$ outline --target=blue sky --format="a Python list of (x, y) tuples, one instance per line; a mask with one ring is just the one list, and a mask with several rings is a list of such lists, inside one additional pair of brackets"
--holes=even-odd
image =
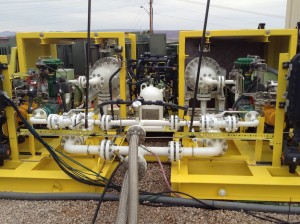
[[(87, 0), (0, 0), (0, 31), (68, 31), (85, 30), (87, 26)], [(208, 22), (208, 29), (212, 30), (219, 29), (246, 29), (257, 28), (258, 23), (265, 22), (267, 28), (284, 28), (285, 24), (286, 0), (211, 0), (210, 12)], [(110, 29), (133, 29), (144, 30), (149, 29), (149, 18), (147, 12), (140, 5), (148, 9), (149, 5), (149, 0), (92, 0), (92, 29), (97, 29), (101, 30)], [(154, 30), (193, 30), (202, 29), (205, 10), (206, 0), (154, 0)]]

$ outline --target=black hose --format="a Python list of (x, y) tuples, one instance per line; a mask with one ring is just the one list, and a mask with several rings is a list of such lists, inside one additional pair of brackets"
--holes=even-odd
[[(171, 109), (179, 109), (184, 111), (186, 115), (188, 108), (187, 106), (180, 106), (175, 104), (167, 103), (163, 101), (146, 101), (143, 99), (138, 99), (138, 101), (140, 101), (142, 105), (155, 105), (160, 106), (167, 107)], [(134, 102), (132, 101), (124, 101), (120, 99), (118, 99), (116, 100), (110, 101), (106, 101), (98, 105), (98, 107), (100, 111), (101, 117), (104, 113), (103, 108), (105, 105), (114, 104), (121, 104), (130, 105)]]
[(175, 71), (177, 70), (177, 67), (175, 66), (141, 66), (138, 68), (144, 68), (156, 70), (168, 70), (166, 69), (170, 70)]
[(194, 117), (195, 113), (195, 110), (197, 98), (198, 87), (200, 75), (200, 71), (202, 62), (203, 52), (205, 40), (206, 30), (208, 17), (210, 2), (210, 0), (207, 0), (205, 17), (204, 22), (203, 30), (202, 35), (200, 48), (199, 57), (199, 61), (197, 71), (196, 81), (195, 85), (193, 103), (191, 118), (191, 121), (189, 130), (191, 133), (193, 126)]
[(88, 17), (87, 34), (87, 41), (86, 58), (86, 103), (85, 108), (86, 106), (85, 115), (85, 127), (87, 130), (88, 126), (88, 110), (89, 92), (89, 72), (91, 55), (90, 44), (91, 40), (90, 36), (91, 20), (91, 0), (88, 0)]
[(103, 108), (106, 105), (112, 105), (117, 104), (121, 105), (119, 104), (131, 105), (132, 103), (132, 101), (124, 101), (120, 99), (118, 99), (116, 100), (106, 101), (101, 103), (101, 104), (98, 105), (98, 107), (100, 111), (101, 116), (103, 116), (104, 113)]
[[(119, 73), (122, 68), (121, 67), (119, 68), (110, 76), (109, 81), (109, 88), (110, 100), (112, 101), (112, 79)], [(113, 104), (111, 104), (111, 113), (113, 119), (114, 117), (114, 115)]]
[(186, 114), (188, 110), (188, 107), (186, 106), (180, 106), (175, 104), (167, 103), (163, 101), (144, 101), (143, 99), (139, 100), (141, 99), (138, 100), (143, 104), (141, 105), (154, 105), (166, 107), (172, 109), (174, 109), (183, 110), (185, 113)]
[[(71, 178), (81, 183), (95, 186), (104, 187), (105, 187), (108, 180), (104, 177), (100, 175), (92, 170), (66, 155), (61, 152), (54, 149), (43, 140), (43, 139), (22, 115), (16, 104), (7, 96), (6, 96), (4, 92), (0, 91), (0, 96), (3, 96), (3, 98), (6, 102), (8, 105), (12, 106), (15, 111), (31, 134), (45, 147), (50, 154), (54, 160), (64, 173), (65, 173)], [(91, 172), (92, 175), (96, 175), (99, 179), (92, 179), (86, 175), (85, 174), (85, 173), (73, 167), (72, 167), (63, 160), (66, 159), (90, 172)], [(115, 189), (119, 189), (119, 186), (115, 185), (114, 186)], [(60, 154), (64, 159), (57, 155)]]
[[(154, 195), (149, 194), (147, 195), (140, 195), (139, 198), (140, 202), (161, 203), (167, 205), (192, 207), (207, 208), (207, 205), (216, 209), (239, 210), (281, 213), (300, 214), (300, 207), (296, 206), (272, 205), (267, 204), (251, 203), (233, 202), (229, 201), (207, 200), (198, 200), (203, 203), (200, 203), (192, 199), (169, 197), (170, 196)], [(51, 200), (81, 200), (85, 201), (92, 200), (99, 200), (102, 196), (102, 194), (96, 193), (31, 193), (9, 192), (0, 192), (0, 199), (19, 200), (32, 200), (36, 201)], [(105, 194), (102, 201), (119, 201), (119, 195), (109, 194)]]
[(100, 210), (100, 207), (104, 199), (106, 193), (110, 184), (111, 184), (112, 180), (115, 175), (117, 171), (120, 167), (122, 163), (121, 161), (114, 170), (109, 178), (107, 183), (99, 199), (98, 204), (96, 208), (92, 222), (94, 224), (95, 224), (98, 214)]
[(151, 78), (147, 78), (143, 79), (134, 83), (129, 81), (125, 82), (128, 84), (133, 85), (139, 85), (149, 80)]

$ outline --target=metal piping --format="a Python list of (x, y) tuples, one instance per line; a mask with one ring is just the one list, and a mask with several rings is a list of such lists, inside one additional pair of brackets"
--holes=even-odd
[(125, 224), (127, 223), (128, 213), (128, 205), (127, 200), (128, 202), (129, 184), (128, 171), (125, 172), (124, 178), (120, 195), (119, 203), (118, 207), (117, 216), (115, 222), (115, 224)]
[(138, 207), (139, 201), (138, 194), (139, 196), (138, 189), (138, 148), (139, 138), (138, 134), (135, 134), (131, 136), (129, 144), (129, 174), (129, 199), (128, 203), (129, 207), (128, 216), (128, 223), (133, 224), (139, 223), (138, 222)]
[[(99, 146), (103, 144), (97, 145), (76, 145), (74, 140), (70, 140), (65, 143), (63, 147), (65, 151), (71, 154), (83, 154), (100, 155), (101, 159), (103, 156), (101, 155), (107, 155), (107, 151), (109, 151), (108, 155), (109, 154), (113, 154), (115, 152), (120, 155), (125, 156), (130, 155), (131, 147), (125, 146), (116, 146), (112, 145), (108, 148), (103, 149), (106, 152), (101, 153), (101, 146)], [(218, 156), (222, 155), (224, 148), (223, 143), (218, 141), (212, 141), (212, 146), (202, 147), (181, 147), (177, 150), (180, 151), (180, 156), (186, 156), (190, 157), (199, 156)], [(170, 156), (171, 151), (171, 147), (147, 147), (149, 150), (159, 156)], [(146, 151), (141, 147), (136, 146), (136, 150), (143, 156), (149, 156), (153, 155), (150, 152)], [(108, 157), (103, 159), (109, 159)]]
[[(281, 213), (300, 214), (300, 207), (296, 206), (271, 205), (267, 204), (249, 203), (234, 202), (228, 201), (206, 200), (201, 200), (197, 201), (192, 199), (170, 197), (166, 196), (147, 195), (140, 195), (139, 198), (140, 202), (146, 201), (153, 203), (162, 203), (171, 205), (193, 207), (206, 208), (210, 207), (211, 208), (242, 211), (241, 210), (251, 211), (266, 212)], [(32, 200), (36, 201), (49, 200), (83, 200), (87, 201), (92, 200), (99, 200), (102, 196), (102, 194), (96, 193), (33, 193), (11, 192), (0, 192), (0, 199), (13, 200)], [(119, 201), (119, 195), (105, 194), (104, 201)]]

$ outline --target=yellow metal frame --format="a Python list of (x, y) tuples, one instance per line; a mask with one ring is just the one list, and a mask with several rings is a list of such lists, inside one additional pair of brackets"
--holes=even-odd
[[(225, 155), (221, 157), (207, 158), (185, 158), (180, 162), (172, 162), (171, 177), (172, 188), (176, 190), (185, 192), (199, 198), (226, 200), (249, 200), (272, 201), (300, 201), (300, 169), (298, 168), (295, 174), (290, 174), (288, 168), (281, 165), (282, 146), (285, 110), (278, 105), (285, 102), (284, 93), (286, 90), (286, 81), (287, 69), (283, 68), (282, 64), (289, 61), (296, 54), (297, 38), (297, 30), (228, 30), (224, 31), (206, 31), (206, 43), (210, 45), (214, 41), (219, 38), (229, 39), (234, 38), (240, 38), (247, 41), (268, 43), (265, 52), (265, 58), (268, 65), (273, 67), (278, 68), (278, 83), (276, 103), (276, 117), (274, 134), (270, 134), (264, 133), (264, 118), (260, 117), (260, 124), (256, 133), (197, 133), (192, 135), (198, 138), (218, 138), (227, 139), (229, 144), (229, 148)], [(184, 106), (185, 96), (185, 79), (184, 75), (186, 58), (190, 55), (186, 55), (186, 42), (191, 38), (196, 38), (200, 39), (202, 36), (202, 31), (181, 31), (179, 37), (179, 75), (178, 86), (179, 98), (178, 96), (179, 105)], [(189, 139), (192, 133), (184, 132), (174, 134), (174, 137), (183, 137), (182, 143), (186, 146), (193, 146), (194, 143)], [(183, 112), (179, 110), (179, 117), (183, 118)], [(242, 57), (246, 55), (239, 55)]]
[[(269, 43), (265, 53), (265, 58), (268, 64), (278, 69), (278, 81), (275, 129), (274, 134), (264, 133), (264, 117), (259, 118), (260, 122), (256, 133), (189, 133), (186, 126), (183, 132), (175, 132), (173, 136), (175, 141), (182, 140), (183, 146), (195, 146), (191, 138), (222, 138), (228, 141), (229, 149), (223, 157), (201, 157), (185, 158), (181, 161), (173, 162), (171, 168), (171, 183), (174, 190), (182, 191), (199, 198), (227, 200), (289, 201), (300, 202), (300, 194), (298, 193), (300, 185), (300, 169), (297, 169), (295, 174), (289, 174), (287, 166), (282, 166), (280, 161), (282, 152), (282, 139), (284, 124), (284, 109), (279, 107), (279, 103), (285, 102), (283, 96), (286, 89), (286, 79), (287, 69), (282, 67), (282, 63), (290, 60), (296, 54), (297, 30), (236, 30), (232, 31), (206, 31), (206, 43), (213, 43), (214, 38), (243, 38), (249, 41)], [(6, 111), (9, 124), (8, 129), (12, 153), (11, 160), (5, 161), (5, 165), (0, 168), (0, 191), (53, 192), (101, 192), (101, 188), (81, 184), (73, 180), (61, 171), (43, 147), (37, 143), (27, 130), (23, 129), (16, 133), (16, 124), (15, 113), (11, 107), (7, 107)], [(39, 33), (17, 33), (17, 49), (13, 47), (8, 70), (4, 70), (4, 90), (11, 97), (11, 77), (16, 71), (18, 57), (19, 73), (26, 73), (28, 68), (35, 66), (35, 61), (39, 56), (50, 55), (56, 57), (56, 44), (63, 43), (71, 43), (76, 39), (86, 39), (87, 35), (85, 32), (49, 32)], [(182, 31), (179, 37), (179, 59), (178, 97), (179, 105), (184, 106), (185, 88), (185, 82), (184, 75), (186, 55), (186, 41), (190, 38), (200, 38), (203, 33), (199, 31)], [(119, 45), (125, 49), (125, 39), (131, 41), (131, 56), (135, 59), (136, 51), (136, 35), (119, 32), (96, 32), (91, 34), (92, 40), (96, 43), (101, 43), (104, 39), (111, 38), (117, 39)], [(112, 161), (103, 161), (97, 156), (71, 156), (95, 171), (106, 177), (110, 175), (117, 163)], [(52, 147), (59, 149), (61, 136), (70, 135), (86, 136), (92, 133), (74, 130), (37, 130), (41, 136), (59, 136), (45, 139)], [(102, 139), (106, 137), (110, 139), (116, 137), (116, 144), (124, 144), (125, 133), (119, 133), (117, 137), (114, 132), (108, 133), (99, 131), (99, 136), (88, 139), (91, 144), (97, 144)], [(122, 54), (123, 60), (120, 75), (120, 99), (126, 99), (126, 86), (125, 81), (126, 75), (125, 50)], [(18, 145), (17, 140), (18, 135), (29, 136), (28, 141)], [(121, 117), (126, 118), (126, 108), (121, 106), (120, 113)], [(179, 118), (189, 120), (188, 116), (184, 117), (183, 111), (179, 111)], [(3, 63), (8, 62), (7, 57), (0, 56)], [(284, 41), (284, 46), (277, 44)]]
[[(24, 129), (17, 133), (16, 117), (15, 112), (12, 107), (6, 107), (6, 113), (9, 139), (11, 150), (11, 160), (6, 160), (4, 166), (0, 168), (0, 191), (39, 192), (100, 192), (102, 188), (91, 186), (74, 181), (61, 170), (49, 155), (48, 151), (40, 145), (28, 131)], [(25, 74), (29, 68), (35, 67), (36, 60), (41, 56), (48, 56), (57, 57), (56, 44), (71, 44), (75, 39), (87, 39), (87, 33), (83, 32), (35, 32), (31, 33), (19, 33), (16, 35), (17, 43), (17, 48), (12, 48), (10, 57), (2, 55), (0, 57), (2, 63), (8, 63), (8, 69), (3, 70), (4, 79), (3, 84), (3, 89), (9, 97), (12, 97), (12, 89), (11, 78), (20, 74)], [(106, 39), (116, 39), (119, 46), (123, 48), (121, 55), (123, 59), (120, 74), (120, 98), (126, 100), (126, 70), (125, 41), (129, 40), (131, 44), (131, 55), (134, 60), (136, 56), (136, 35), (122, 32), (93, 32), (90, 37), (94, 43), (99, 43)], [(76, 160), (101, 175), (108, 178), (115, 167), (117, 163), (113, 161), (105, 161), (96, 156), (71, 156)], [(60, 149), (60, 137), (66, 135), (75, 135), (80, 136), (90, 134), (90, 132), (59, 130), (36, 130), (43, 136), (55, 136), (52, 138), (43, 139), (55, 149)], [(115, 136), (115, 133), (98, 132), (99, 136), (88, 140), (92, 144), (99, 144), (100, 139), (117, 137), (116, 143), (121, 145), (125, 139), (121, 136)], [(25, 142), (19, 145), (17, 139), (18, 135), (29, 136)], [(120, 106), (120, 117), (126, 117), (126, 107)], [(18, 74), (17, 72), (17, 66), (19, 69)]]

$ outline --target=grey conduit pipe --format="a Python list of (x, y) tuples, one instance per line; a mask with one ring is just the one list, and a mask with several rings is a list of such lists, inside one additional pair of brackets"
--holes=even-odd
[(138, 182), (139, 184), (138, 169), (138, 147), (143, 141), (144, 143), (146, 133), (145, 131), (141, 126), (137, 125), (133, 125), (128, 129), (126, 138), (129, 143), (129, 155), (128, 157), (129, 165), (128, 169), (129, 173), (129, 184), (128, 217), (128, 223), (133, 224), (137, 224), (138, 222), (138, 216), (139, 194), (139, 189)]
[[(207, 206), (218, 209), (236, 210), (239, 211), (241, 210), (266, 212), (281, 213), (300, 214), (300, 207), (296, 206), (270, 205), (254, 203), (246, 203), (225, 201), (207, 200), (199, 200), (199, 202), (192, 199), (178, 198), (166, 196), (148, 195), (140, 195), (139, 198), (140, 202), (146, 201), (153, 203), (160, 203), (168, 205), (179, 206), (195, 207), (202, 208), (208, 208)], [(31, 193), (9, 192), (0, 192), (0, 199), (15, 200), (31, 200), (35, 201), (54, 200), (84, 200), (82, 201), (96, 200), (98, 201), (102, 194), (96, 193)], [(119, 201), (119, 195), (109, 194), (105, 194), (104, 201)]]
[(129, 158), (128, 156), (129, 162), (129, 201), (128, 205), (129, 205), (128, 219), (128, 223), (133, 224), (137, 224), (138, 222), (138, 207), (139, 201), (138, 180), (138, 149), (139, 137), (137, 134), (133, 134), (130, 139), (129, 148)]
[(118, 207), (117, 216), (115, 222), (115, 224), (126, 224), (127, 220), (128, 208), (128, 202), (129, 184), (128, 174), (128, 170), (127, 170), (124, 176), (124, 178), (120, 195), (120, 198)]

